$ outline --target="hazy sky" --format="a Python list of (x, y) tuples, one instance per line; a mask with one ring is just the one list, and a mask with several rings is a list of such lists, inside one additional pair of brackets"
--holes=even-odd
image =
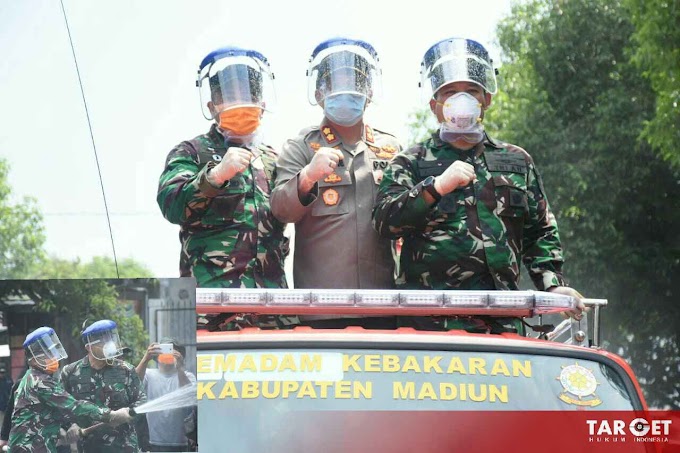
[[(406, 144), (408, 114), (421, 106), (418, 90), (420, 60), (427, 48), (439, 40), (453, 36), (470, 37), (487, 45), (495, 62), (500, 59), (494, 43), (496, 22), (510, 12), (510, 0), (441, 1), (431, 0), (396, 2), (361, 0), (322, 2), (315, 0), (264, 1), (94, 0), (64, 0), (88, 105), (109, 207), (118, 259), (131, 257), (147, 265), (158, 278), (178, 276), (179, 227), (164, 220), (155, 201), (158, 178), (168, 152), (178, 143), (207, 131), (211, 124), (202, 117), (195, 80), (199, 62), (209, 51), (230, 44), (257, 49), (269, 59), (276, 79), (277, 111), (268, 117), (268, 143), (277, 148), (304, 127), (320, 122), (322, 110), (308, 104), (305, 72), (312, 49), (323, 40), (338, 35), (362, 38), (377, 48), (383, 73), (384, 100), (367, 110), (367, 123), (392, 133)], [(64, 258), (112, 255), (99, 179), (67, 32), (58, 0), (0, 0), (0, 155), (11, 163), (10, 182), (15, 195), (36, 197), (45, 220), (48, 253)]]

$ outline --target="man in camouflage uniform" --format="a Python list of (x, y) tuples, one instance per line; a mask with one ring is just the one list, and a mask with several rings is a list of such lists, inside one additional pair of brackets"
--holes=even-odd
[[(120, 408), (133, 408), (145, 402), (146, 397), (134, 366), (116, 358), (122, 354), (116, 323), (109, 320), (101, 320), (90, 325), (83, 331), (82, 336), (87, 352), (87, 356), (64, 367), (61, 377), (62, 384), (67, 391), (76, 398), (90, 401), (101, 407), (107, 407), (114, 411)], [(140, 451), (137, 436), (132, 423), (126, 423), (118, 427), (104, 426), (93, 429), (87, 436), (79, 436), (82, 427), (75, 423), (68, 429), (67, 436), (68, 441), (78, 440), (79, 451), (86, 453), (131, 453)]]
[(520, 275), (519, 260), (523, 260), (536, 287), (540, 290), (554, 291), (579, 298), (578, 292), (566, 286), (562, 273), (563, 255), (557, 226), (538, 172), (530, 155), (519, 147), (493, 140), (484, 133), (482, 119), (496, 89), (495, 71), (485, 48), (475, 41), (455, 38), (442, 41), (431, 47), (424, 57), (422, 86), (431, 87), (430, 107), (440, 123), (440, 128), (430, 139), (396, 156), (385, 173), (373, 214), (374, 227), (384, 238), (403, 238), (397, 286), (412, 289), (518, 289)]
[(365, 106), (372, 100), (375, 80), (378, 76), (377, 55), (373, 47), (362, 41), (338, 38), (323, 42), (313, 51), (309, 73), (310, 103), (323, 106), (325, 118), (320, 125), (303, 130), (300, 135), (285, 144), (278, 162), (276, 185), (272, 195), (272, 209), (275, 216), (283, 222), (295, 223), (294, 282), (296, 288), (389, 288), (393, 286), (393, 260), (389, 240), (380, 238), (371, 227), (371, 210), (382, 174), (388, 162), (401, 148), (395, 137), (363, 124)]
[(63, 386), (54, 375), (59, 369), (59, 361), (67, 356), (54, 330), (48, 327), (41, 327), (28, 335), (23, 345), (28, 358), (29, 368), (18, 385), (12, 417), (12, 426), (9, 435), (9, 451), (13, 453), (29, 453), (56, 452), (60, 429), (60, 425), (66, 421), (85, 420), (89, 423), (110, 423), (114, 425), (129, 421), (130, 417), (127, 408), (121, 408), (117, 411), (82, 400), (78, 400), (64, 390)]
[(283, 261), (288, 252), (288, 240), (284, 236), (284, 224), (275, 219), (270, 210), (269, 199), (275, 176), (276, 151), (261, 143), (258, 131), (273, 77), (266, 59), (256, 51), (230, 47), (216, 50), (205, 57), (199, 68), (198, 84), (205, 117), (215, 121), (208, 133), (178, 144), (169, 154), (159, 184), (157, 200), (163, 214), (169, 221), (180, 225), (180, 276), (194, 276), (200, 287), (255, 287), (286, 288)]

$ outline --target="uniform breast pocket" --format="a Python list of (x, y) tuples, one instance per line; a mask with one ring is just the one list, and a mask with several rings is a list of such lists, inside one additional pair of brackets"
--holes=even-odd
[(501, 217), (507, 218), (524, 219), (528, 214), (528, 198), (526, 189), (526, 185), (505, 176), (494, 176), (493, 179), (495, 188), (496, 206), (496, 214)]
[(119, 408), (124, 407), (128, 405), (127, 397), (123, 393), (117, 392), (118, 393), (113, 393), (109, 395), (109, 401), (108, 403), (111, 408)]
[(243, 177), (236, 177), (230, 184), (224, 193), (210, 199), (210, 208), (202, 220), (202, 223), (206, 225), (223, 225), (226, 223), (239, 223), (244, 221), (245, 203), (249, 188), (247, 187)]
[(239, 194), (231, 194), (223, 195), (213, 198), (210, 208), (211, 208), (210, 214), (203, 219), (203, 224), (212, 225), (220, 225), (234, 221), (237, 221), (243, 217), (245, 206), (245, 193)]
[(352, 186), (337, 186), (335, 187), (321, 187), (319, 190), (319, 197), (313, 205), (311, 215), (315, 217), (323, 216), (343, 215), (349, 213), (349, 201), (347, 198), (350, 193), (349, 188)]
[(427, 161), (423, 160), (419, 160), (415, 162), (416, 170), (421, 180), (423, 180), (429, 176), (438, 176), (442, 174), (455, 160), (449, 159), (443, 159), (441, 160)]
[(74, 385), (73, 392), (71, 392), (77, 395), (82, 395), (86, 397), (88, 397), (92, 395), (94, 391), (94, 387), (92, 383), (90, 382), (86, 382), (88, 383), (77, 383), (75, 387)]

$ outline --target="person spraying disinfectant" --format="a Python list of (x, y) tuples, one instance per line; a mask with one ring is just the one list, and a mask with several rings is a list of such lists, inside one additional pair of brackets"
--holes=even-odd
[(23, 344), (29, 368), (18, 386), (12, 418), (12, 426), (9, 437), (9, 450), (13, 453), (44, 452), (52, 453), (57, 451), (57, 443), (61, 424), (65, 421), (88, 420), (92, 423), (103, 423), (111, 429), (115, 426), (128, 422), (131, 418), (128, 408), (121, 406), (115, 410), (96, 404), (83, 398), (77, 399), (66, 391), (58, 379), (60, 361), (68, 357), (54, 329), (50, 327), (40, 327), (29, 334)]
[[(87, 327), (81, 334), (88, 355), (64, 368), (61, 379), (65, 389), (75, 397), (91, 401), (101, 407), (107, 407), (113, 410), (121, 408), (129, 408), (134, 416), (133, 409), (146, 401), (146, 396), (133, 366), (118, 358), (123, 354), (116, 323), (111, 320), (100, 320)], [(131, 423), (126, 423), (116, 428), (104, 425), (96, 429), (83, 429), (75, 423), (67, 430), (67, 440), (71, 442), (78, 441), (79, 451), (103, 453), (114, 452), (127, 453), (140, 451), (136, 432)]]

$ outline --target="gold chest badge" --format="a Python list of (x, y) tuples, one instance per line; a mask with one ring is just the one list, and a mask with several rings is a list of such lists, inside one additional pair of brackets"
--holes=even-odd
[(323, 194), (322, 197), (325, 204), (329, 206), (332, 206), (337, 204), (339, 200), (339, 196), (338, 192), (334, 189), (330, 188), (332, 189), (326, 189)]
[(331, 174), (327, 176), (324, 180), (324, 182), (331, 183), (337, 183), (343, 180), (342, 179), (342, 178), (335, 173), (331, 173)]

